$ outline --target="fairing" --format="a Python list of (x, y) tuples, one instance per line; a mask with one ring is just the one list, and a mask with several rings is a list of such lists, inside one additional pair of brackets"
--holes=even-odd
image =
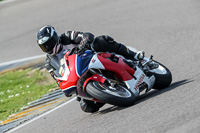
[[(118, 59), (117, 62), (110, 60), (111, 54), (109, 53), (97, 53), (93, 54), (91, 51), (87, 51), (79, 57), (77, 54), (75, 54), (68, 56), (68, 54), (66, 54), (60, 63), (61, 68), (60, 69), (60, 77), (57, 77), (57, 80), (62, 91), (68, 94), (77, 92), (78, 93), (84, 93), (79, 89), (81, 88), (77, 88), (77, 82), (83, 77), (85, 73), (87, 73), (88, 69), (99, 69), (108, 70), (114, 72), (116, 77), (117, 77), (125, 83), (129, 89), (133, 92), (135, 96), (138, 96), (140, 92), (139, 87), (141, 83), (145, 82), (148, 86), (147, 91), (150, 90), (153, 85), (155, 81), (155, 77), (153, 76), (149, 78), (144, 73), (141, 69), (137, 67), (136, 70), (135, 70), (125, 63), (121, 57), (117, 56), (114, 56)], [(100, 81), (98, 82), (103, 82), (107, 79), (99, 75), (94, 75), (84, 81), (83, 89), (85, 89), (86, 84), (91, 80)], [(63, 68), (61, 67), (64, 66)]]

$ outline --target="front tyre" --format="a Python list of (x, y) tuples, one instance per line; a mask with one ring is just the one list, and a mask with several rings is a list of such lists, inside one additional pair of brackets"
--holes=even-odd
[(96, 81), (92, 81), (88, 83), (86, 87), (86, 91), (93, 97), (103, 102), (118, 106), (122, 107), (126, 107), (134, 104), (136, 96), (135, 98), (135, 96), (130, 90), (125, 87), (120, 85), (116, 85), (115, 87), (112, 87), (104, 83), (101, 83)]
[(154, 75), (156, 79), (155, 83), (153, 87), (155, 89), (159, 90), (163, 89), (167, 87), (171, 84), (172, 80), (172, 75), (170, 71), (167, 67), (156, 61), (153, 61), (159, 64), (159, 67), (155, 69), (151, 70), (145, 74), (148, 76), (150, 76)]

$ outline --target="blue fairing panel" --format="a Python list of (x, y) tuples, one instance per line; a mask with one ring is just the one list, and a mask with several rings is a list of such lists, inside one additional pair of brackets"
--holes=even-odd
[(92, 59), (93, 55), (92, 53), (87, 53), (89, 52), (86, 53), (85, 51), (85, 53), (80, 56), (81, 57), (77, 56), (77, 67), (76, 65), (77, 69), (77, 72), (80, 77), (86, 70), (87, 70), (91, 59)]

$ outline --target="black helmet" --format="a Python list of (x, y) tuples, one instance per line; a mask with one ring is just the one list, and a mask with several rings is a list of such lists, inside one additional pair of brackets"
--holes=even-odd
[(47, 53), (52, 53), (53, 49), (55, 46), (56, 45), (57, 45), (59, 40), (59, 36), (54, 27), (48, 25), (43, 27), (38, 31), (37, 36), (37, 42), (42, 50)]

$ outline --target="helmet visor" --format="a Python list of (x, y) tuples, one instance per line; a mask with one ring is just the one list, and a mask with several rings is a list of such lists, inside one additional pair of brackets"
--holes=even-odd
[(59, 40), (57, 35), (54, 35), (45, 42), (41, 44), (39, 44), (40, 48), (45, 52), (48, 53), (52, 53), (53, 49), (55, 46), (56, 45), (58, 44), (58, 40)]

